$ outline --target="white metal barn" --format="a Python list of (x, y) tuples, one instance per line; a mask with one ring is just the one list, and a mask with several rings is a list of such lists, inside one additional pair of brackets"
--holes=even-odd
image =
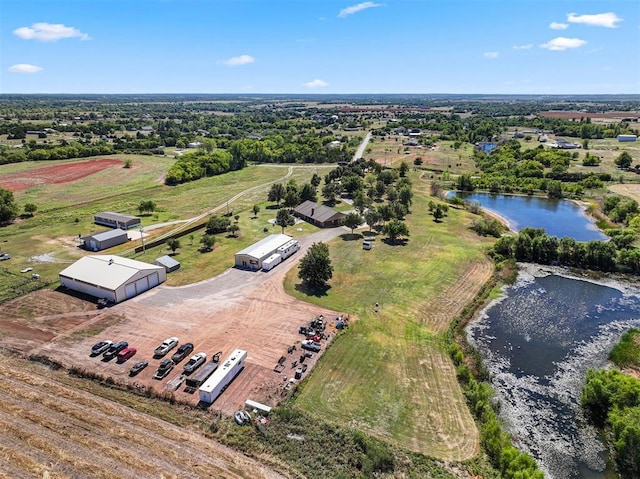
[(103, 298), (116, 303), (129, 299), (146, 291), (166, 281), (166, 269), (163, 267), (113, 255), (90, 255), (82, 258), (59, 273), (59, 278), (62, 285), (72, 290), (84, 293), (99, 298)]
[(259, 241), (235, 254), (235, 265), (240, 268), (259, 270), (263, 268), (263, 262), (272, 255), (281, 247), (292, 241), (298, 242), (288, 235), (281, 234), (273, 234)]

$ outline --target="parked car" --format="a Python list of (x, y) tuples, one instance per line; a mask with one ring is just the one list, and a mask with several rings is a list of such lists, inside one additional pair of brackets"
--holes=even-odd
[(119, 341), (108, 348), (103, 354), (103, 359), (108, 361), (114, 357), (121, 351), (128, 347), (128, 343), (125, 341)]
[(117, 361), (120, 363), (124, 362), (133, 356), (137, 353), (137, 349), (132, 347), (128, 347), (120, 351), (117, 355)]
[(177, 337), (170, 337), (172, 338), (165, 339), (160, 346), (157, 347), (154, 351), (154, 356), (161, 357), (165, 355), (172, 349), (176, 347), (179, 341)]
[(137, 361), (131, 368), (129, 372), (130, 376), (134, 376), (136, 375), (148, 366), (148, 361)]
[(161, 379), (165, 378), (174, 367), (174, 363), (170, 358), (162, 360), (155, 373), (153, 377), (155, 379)]
[(11, 259), (11, 255), (7, 253), (0, 253), (0, 261), (2, 261)]
[(93, 345), (91, 349), (91, 356), (96, 356), (103, 353), (112, 346), (113, 342), (114, 341), (108, 340), (103, 340)]
[(303, 372), (303, 371), (302, 367), (298, 367), (295, 372), (294, 378), (298, 380), (301, 379)]
[(205, 363), (207, 357), (205, 352), (199, 352), (191, 357), (188, 362), (184, 365), (183, 369), (183, 373), (190, 374), (193, 372), (203, 364)]
[(177, 351), (173, 355), (171, 359), (176, 365), (183, 360), (189, 354), (193, 351), (194, 347), (193, 343), (188, 342), (180, 346)]
[(311, 340), (303, 340), (301, 344), (302, 348), (310, 351), (319, 352), (321, 349), (321, 343)]

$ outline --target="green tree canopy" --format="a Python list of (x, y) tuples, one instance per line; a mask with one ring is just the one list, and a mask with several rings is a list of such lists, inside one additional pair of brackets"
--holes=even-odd
[(302, 259), (299, 266), (298, 277), (312, 288), (323, 287), (332, 278), (333, 268), (329, 254), (329, 248), (324, 242), (314, 243), (309, 249), (307, 253)]
[(290, 212), (290, 210), (284, 208), (279, 210), (277, 214), (275, 223), (282, 227), (282, 233), (284, 233), (285, 228), (288, 226), (293, 226), (295, 223), (295, 218)]
[(17, 217), (18, 213), (18, 207), (14, 200), (14, 196), (12, 191), (4, 189), (0, 187), (0, 224), (6, 224), (12, 221)]
[(345, 226), (351, 229), (351, 233), (353, 234), (355, 228), (359, 227), (363, 222), (363, 218), (359, 214), (355, 212), (351, 212), (345, 216), (343, 221)]

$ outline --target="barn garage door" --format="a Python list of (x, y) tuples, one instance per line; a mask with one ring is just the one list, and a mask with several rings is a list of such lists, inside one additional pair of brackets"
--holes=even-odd
[(149, 288), (152, 288), (158, 285), (159, 283), (159, 276), (157, 272), (149, 276), (148, 275), (149, 284)]
[(130, 283), (125, 285), (125, 295), (127, 299), (134, 297), (136, 294), (136, 288), (135, 283)]
[(149, 289), (147, 277), (145, 277), (140, 279), (135, 282), (136, 288), (136, 294), (140, 294), (148, 289)]

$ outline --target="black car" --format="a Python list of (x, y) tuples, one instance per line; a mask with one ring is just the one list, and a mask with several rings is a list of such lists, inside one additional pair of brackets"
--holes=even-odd
[(105, 351), (114, 344), (111, 340), (103, 340), (93, 345), (91, 349), (91, 356), (96, 356), (100, 354), (105, 352)]
[(103, 355), (103, 360), (107, 361), (110, 360), (116, 356), (119, 352), (128, 347), (128, 343), (125, 341), (119, 341), (111, 346)]
[(193, 343), (188, 342), (180, 346), (176, 352), (172, 355), (171, 359), (176, 365), (184, 359), (193, 351), (194, 347)]
[(136, 375), (148, 366), (148, 361), (137, 361), (131, 368), (129, 372), (130, 376), (134, 376)]
[(153, 377), (155, 379), (162, 379), (168, 375), (170, 371), (174, 368), (174, 363), (170, 358), (162, 360), (155, 373)]

